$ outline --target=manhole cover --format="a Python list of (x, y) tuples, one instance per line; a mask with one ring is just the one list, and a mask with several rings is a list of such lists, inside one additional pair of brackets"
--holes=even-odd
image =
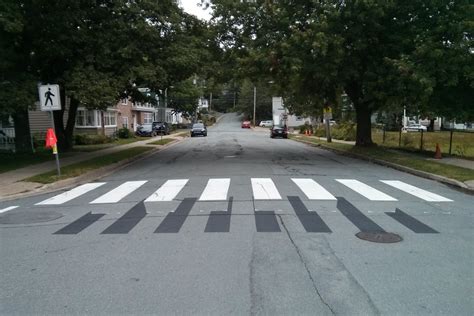
[(54, 211), (40, 210), (30, 210), (28, 211), (24, 210), (22, 211), (10, 212), (3, 214), (0, 218), (0, 224), (28, 224), (44, 222), (52, 221), (57, 219), (63, 217), (63, 214)]
[(381, 243), (394, 243), (399, 242), (403, 240), (401, 236), (398, 235), (393, 233), (383, 232), (360, 232), (355, 235), (360, 239), (372, 242)]

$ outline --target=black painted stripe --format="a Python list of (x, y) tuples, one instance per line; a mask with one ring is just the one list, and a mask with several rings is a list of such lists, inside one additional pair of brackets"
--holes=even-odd
[(233, 197), (229, 197), (228, 206), (227, 211), (211, 211), (210, 215), (206, 225), (205, 232), (230, 232), (230, 222), (231, 218), (232, 208)]
[(59, 230), (53, 234), (77, 234), (79, 233), (97, 221), (106, 214), (92, 214), (92, 212), (89, 212), (75, 221)]
[(155, 231), (155, 233), (178, 233), (185, 221), (197, 199), (198, 198), (185, 198), (180, 204), (174, 213), (169, 213)]
[(350, 221), (357, 227), (359, 228), (361, 232), (386, 232), (383, 228), (378, 225), (345, 199), (341, 197), (337, 197), (337, 207), (346, 218)]
[(255, 215), (256, 225), (257, 232), (281, 232), (281, 230), (276, 217), (275, 213), (272, 211), (255, 211)]
[(310, 212), (306, 207), (299, 197), (295, 196), (288, 196), (288, 199), (294, 210), (301, 223), (307, 232), (315, 232), (332, 233), (331, 229), (327, 226), (320, 216), (315, 212)]
[(394, 213), (390, 212), (389, 212), (384, 213), (386, 214), (394, 219), (411, 230), (416, 233), (440, 233), (429, 226), (425, 224), (413, 217), (409, 215), (397, 208), (396, 209)]
[(143, 201), (141, 201), (130, 209), (130, 210), (117, 220), (111, 225), (100, 234), (126, 234), (130, 232), (146, 215), (146, 209)]

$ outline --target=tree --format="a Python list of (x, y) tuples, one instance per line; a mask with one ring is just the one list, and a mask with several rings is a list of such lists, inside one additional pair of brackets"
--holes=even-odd
[[(472, 96), (472, 47), (468, 44), (473, 34), (465, 30), (469, 16), (467, 6), (461, 1), (447, 3), (440, 1), (430, 2), (429, 6), (423, 1), (306, 1), (288, 3), (279, 1), (247, 1), (215, 0), (214, 13), (220, 30), (222, 45), (238, 54), (241, 66), (254, 75), (273, 78), (286, 100), (286, 104), (296, 112), (318, 112), (325, 103), (336, 103), (341, 92), (346, 92), (356, 110), (357, 131), (356, 144), (360, 146), (372, 146), (371, 131), (371, 116), (374, 111), (386, 108), (400, 107), (404, 105), (433, 106), (434, 100), (438, 100), (442, 108), (450, 108), (445, 99), (451, 94), (454, 100), (460, 94)], [(434, 71), (434, 63), (442, 63), (441, 72)], [(471, 105), (462, 97), (463, 109)], [(456, 67), (452, 68), (449, 56), (456, 61)], [(454, 72), (461, 70), (463, 74), (455, 79)], [(454, 17), (453, 23), (460, 23), (456, 29), (449, 21)], [(437, 50), (429, 50), (441, 46), (441, 53)], [(445, 76), (448, 68), (451, 75)], [(442, 25), (434, 28), (429, 27), (433, 25)]]
[[(182, 11), (174, 0), (153, 1), (149, 0), (136, 1), (120, 0), (115, 1), (101, 0), (66, 1), (54, 0), (22, 0), (3, 3), (6, 13), (0, 21), (2, 28), (2, 71), (2, 83), (5, 87), (9, 85), (15, 87), (2, 94), (0, 98), (10, 100), (21, 99), (21, 106), (8, 102), (8, 112), (15, 113), (26, 110), (36, 97), (35, 93), (26, 95), (26, 91), (36, 89), (37, 82), (58, 83), (61, 87), (63, 109), (54, 113), (59, 146), (63, 151), (71, 148), (77, 108), (81, 106), (90, 109), (106, 110), (110, 106), (114, 106), (120, 98), (130, 96), (134, 101), (145, 98), (138, 88), (147, 87), (156, 92), (188, 78), (198, 70), (207, 45), (207, 27), (204, 23)], [(66, 110), (68, 115), (67, 124), (62, 123)], [(70, 100), (68, 109), (66, 109), (66, 96)], [(13, 98), (6, 93), (14, 93)]]

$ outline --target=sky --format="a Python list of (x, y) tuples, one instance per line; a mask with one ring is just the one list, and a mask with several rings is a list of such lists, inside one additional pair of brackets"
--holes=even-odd
[(199, 0), (180, 0), (182, 6), (185, 12), (192, 14), (196, 16), (201, 19), (208, 20), (210, 19), (210, 9), (204, 10), (200, 7), (197, 4), (201, 1)]

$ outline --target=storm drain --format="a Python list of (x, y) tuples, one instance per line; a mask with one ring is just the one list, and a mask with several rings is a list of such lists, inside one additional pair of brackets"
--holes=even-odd
[(24, 210), (22, 211), (8, 212), (0, 216), (0, 224), (31, 224), (36, 223), (47, 222), (55, 220), (59, 218), (63, 217), (63, 214), (55, 211), (41, 210), (30, 211)]
[(360, 232), (355, 235), (360, 239), (372, 242), (381, 243), (395, 243), (399, 242), (403, 240), (402, 237), (394, 233), (384, 232)]

